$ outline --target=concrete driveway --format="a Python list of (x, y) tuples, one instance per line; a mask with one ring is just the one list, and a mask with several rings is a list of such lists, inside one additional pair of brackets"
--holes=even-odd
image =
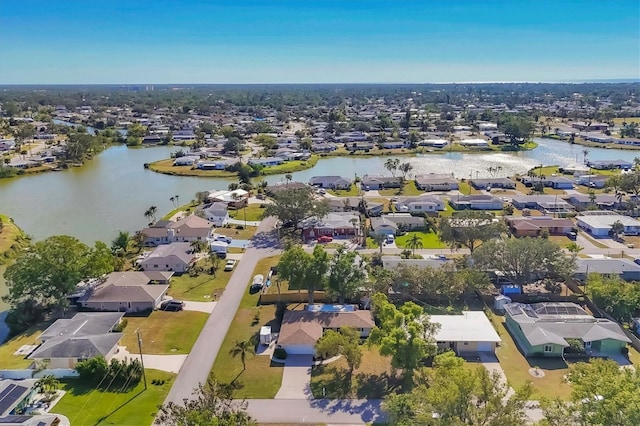
[(216, 306), (217, 302), (206, 302), (184, 301), (184, 310), (189, 311), (194, 311), (208, 313), (212, 313)]
[(312, 355), (289, 355), (286, 360), (283, 374), (281, 387), (274, 399), (313, 399), (310, 387), (311, 373), (311, 368), (313, 364), (313, 360)]
[[(142, 354), (145, 369), (149, 368), (178, 374), (188, 355), (184, 354), (170, 355), (158, 355)], [(135, 359), (140, 360), (140, 355), (136, 353), (130, 353), (127, 347), (120, 346), (117, 353), (113, 357), (122, 361), (126, 358), (130, 360)]]

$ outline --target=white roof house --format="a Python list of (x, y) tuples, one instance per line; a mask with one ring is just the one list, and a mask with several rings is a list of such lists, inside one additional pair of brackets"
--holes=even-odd
[(596, 236), (607, 236), (614, 222), (619, 221), (624, 225), (624, 233), (627, 235), (636, 235), (640, 234), (640, 221), (631, 217), (617, 214), (610, 212), (586, 212), (576, 218), (578, 226)]
[(434, 337), (440, 347), (448, 347), (454, 350), (458, 354), (478, 352), (494, 352), (496, 346), (501, 340), (491, 323), (483, 311), (464, 311), (459, 315), (430, 315), (430, 322), (440, 324), (440, 328), (436, 333)]

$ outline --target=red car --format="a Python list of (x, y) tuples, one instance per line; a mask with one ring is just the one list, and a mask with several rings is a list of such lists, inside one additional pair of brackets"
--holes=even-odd
[(325, 235), (326, 236), (321, 236), (316, 240), (320, 243), (328, 243), (333, 241), (333, 237)]

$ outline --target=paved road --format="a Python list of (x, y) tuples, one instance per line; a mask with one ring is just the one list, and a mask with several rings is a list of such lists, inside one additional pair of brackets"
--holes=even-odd
[(182, 403), (184, 399), (190, 399), (193, 391), (201, 383), (205, 382), (232, 321), (257, 263), (260, 259), (274, 254), (276, 241), (266, 235), (273, 228), (276, 222), (275, 218), (271, 217), (262, 221), (251, 246), (247, 250), (238, 264), (224, 291), (215, 309), (208, 319), (177, 377), (165, 401), (166, 402)]
[(387, 418), (381, 407), (381, 400), (337, 400), (317, 399), (313, 400), (297, 399), (261, 399), (257, 400), (248, 400), (248, 413), (261, 423), (302, 424), (306, 423), (313, 424), (343, 424), (386, 423)]

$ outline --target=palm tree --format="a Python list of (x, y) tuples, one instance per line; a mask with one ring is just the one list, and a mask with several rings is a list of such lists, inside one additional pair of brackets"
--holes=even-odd
[(566, 246), (567, 250), (571, 253), (573, 258), (577, 257), (577, 256), (581, 250), (582, 251), (584, 248), (576, 243), (577, 242), (572, 242)]
[(169, 199), (173, 206), (175, 207), (175, 197), (171, 196), (173, 197), (169, 197), (171, 198)]
[(253, 344), (248, 340), (240, 341), (236, 340), (233, 346), (230, 351), (231, 356), (234, 357), (239, 356), (243, 367), (242, 371), (246, 371), (246, 358), (247, 354), (254, 354), (254, 349)]
[(117, 237), (112, 241), (111, 248), (113, 255), (124, 255), (127, 251), (128, 246), (131, 239), (129, 232), (124, 231), (120, 231)]
[(192, 241), (191, 240), (190, 246), (194, 253), (199, 253), (203, 251), (205, 249), (206, 245), (204, 241), (196, 240)]
[(174, 197), (175, 198), (176, 206), (177, 208), (179, 205), (179, 195), (176, 194)]
[(137, 248), (137, 252), (140, 253), (140, 250), (141, 252), (143, 245), (144, 247), (145, 236), (142, 231), (136, 231), (131, 239), (135, 244)]
[(286, 186), (288, 187), (289, 182), (292, 180), (292, 174), (288, 173), (286, 175), (285, 173)]
[(588, 164), (587, 163), (588, 154), (590, 153), (590, 150), (586, 148), (582, 150), (584, 164)]
[(395, 178), (396, 173), (400, 165), (400, 160), (398, 159), (394, 159), (390, 158), (388, 159), (387, 159), (384, 165), (384, 167), (393, 175), (391, 176)]
[(621, 235), (624, 231), (624, 225), (621, 221), (617, 220), (611, 226), (611, 230), (613, 234), (615, 239), (619, 239), (620, 233)]
[(373, 239), (374, 237), (374, 241), (378, 244), (380, 250), (380, 254), (382, 254), (383, 242), (385, 241), (386, 237), (384, 234), (380, 233), (375, 233)]
[(46, 396), (49, 397), (55, 393), (58, 389), (61, 383), (52, 375), (47, 375), (40, 379), (36, 383), (36, 388), (45, 393)]
[(155, 206), (151, 206), (145, 211), (144, 216), (152, 223), (153, 223), (157, 220), (155, 220), (155, 216), (157, 209), (157, 207)]
[(411, 249), (412, 251), (412, 255), (415, 255), (415, 251), (416, 249), (420, 249), (424, 246), (423, 245), (421, 238), (419, 237), (417, 233), (413, 233), (408, 239), (406, 244), (407, 248)]

